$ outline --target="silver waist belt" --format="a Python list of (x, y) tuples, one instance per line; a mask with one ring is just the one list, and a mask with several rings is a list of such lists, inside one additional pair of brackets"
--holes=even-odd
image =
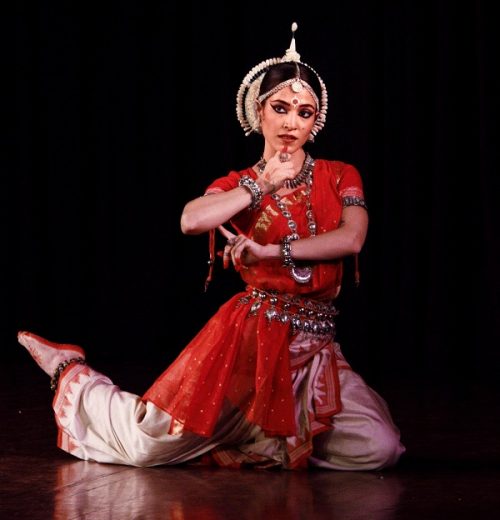
[(239, 298), (238, 305), (250, 305), (248, 317), (255, 316), (263, 311), (268, 322), (277, 321), (283, 324), (290, 324), (292, 333), (303, 332), (322, 336), (329, 335), (333, 337), (335, 333), (335, 327), (334, 316), (339, 313), (332, 304), (282, 293), (271, 290), (265, 291), (248, 285), (246, 295)]

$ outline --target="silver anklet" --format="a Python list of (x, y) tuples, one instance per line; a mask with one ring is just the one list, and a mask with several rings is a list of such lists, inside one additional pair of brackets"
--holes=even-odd
[(62, 362), (58, 365), (50, 382), (50, 386), (51, 390), (55, 392), (57, 388), (60, 376), (64, 369), (71, 364), (75, 363), (82, 364), (86, 364), (85, 358), (79, 357), (77, 358), (73, 358)]

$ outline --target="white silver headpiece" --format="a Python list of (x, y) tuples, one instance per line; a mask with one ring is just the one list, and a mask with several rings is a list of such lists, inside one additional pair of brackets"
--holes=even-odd
[[(305, 89), (311, 94), (316, 104), (318, 114), (311, 132), (310, 140), (312, 141), (325, 124), (328, 105), (328, 98), (326, 86), (317, 72), (309, 65), (300, 61), (300, 55), (296, 51), (295, 39), (294, 35), (298, 25), (294, 22), (291, 27), (292, 35), (290, 46), (282, 58), (271, 58), (263, 61), (251, 69), (244, 78), (238, 90), (236, 104), (237, 117), (246, 135), (256, 132), (261, 134), (260, 122), (258, 112), (258, 104), (283, 88), (290, 86), (294, 92), (299, 92)], [(297, 75), (279, 84), (266, 93), (259, 94), (261, 83), (265, 74), (272, 66), (286, 62), (296, 62)], [(321, 100), (319, 100), (312, 87), (300, 77), (300, 71), (298, 64), (305, 66), (315, 74), (321, 87)]]

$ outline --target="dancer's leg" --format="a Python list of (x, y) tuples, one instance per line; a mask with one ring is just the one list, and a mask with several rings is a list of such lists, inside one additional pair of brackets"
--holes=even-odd
[(394, 465), (405, 450), (400, 441), (400, 433), (393, 421), (386, 402), (380, 395), (367, 385), (361, 377), (353, 371), (348, 369), (341, 369), (339, 373), (341, 388), (342, 411), (335, 415), (333, 421), (333, 430), (319, 434), (314, 441), (314, 453), (310, 460), (312, 465), (331, 469), (348, 470), (367, 470), (380, 469)]
[[(139, 396), (123, 391), (104, 376), (85, 364), (70, 363), (61, 372), (53, 405), (59, 432), (58, 446), (64, 450), (82, 459), (139, 466), (149, 466), (163, 464), (175, 464), (191, 460), (224, 442), (229, 444), (243, 442), (255, 434), (255, 428), (245, 421), (241, 413), (226, 403), (214, 433), (209, 439), (187, 432), (170, 434), (172, 419), (170, 415), (149, 402), (143, 402)], [(75, 356), (85, 357), (84, 350), (77, 346), (54, 343), (28, 332), (21, 332), (18, 338), (46, 373)]]

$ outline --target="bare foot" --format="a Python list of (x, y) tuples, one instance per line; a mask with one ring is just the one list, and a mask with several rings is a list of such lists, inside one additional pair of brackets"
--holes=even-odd
[(49, 341), (42, 337), (26, 331), (19, 331), (17, 337), (19, 343), (25, 347), (37, 363), (49, 376), (53, 376), (59, 364), (74, 358), (81, 358), (85, 359), (85, 353), (83, 349), (77, 345), (56, 343)]

